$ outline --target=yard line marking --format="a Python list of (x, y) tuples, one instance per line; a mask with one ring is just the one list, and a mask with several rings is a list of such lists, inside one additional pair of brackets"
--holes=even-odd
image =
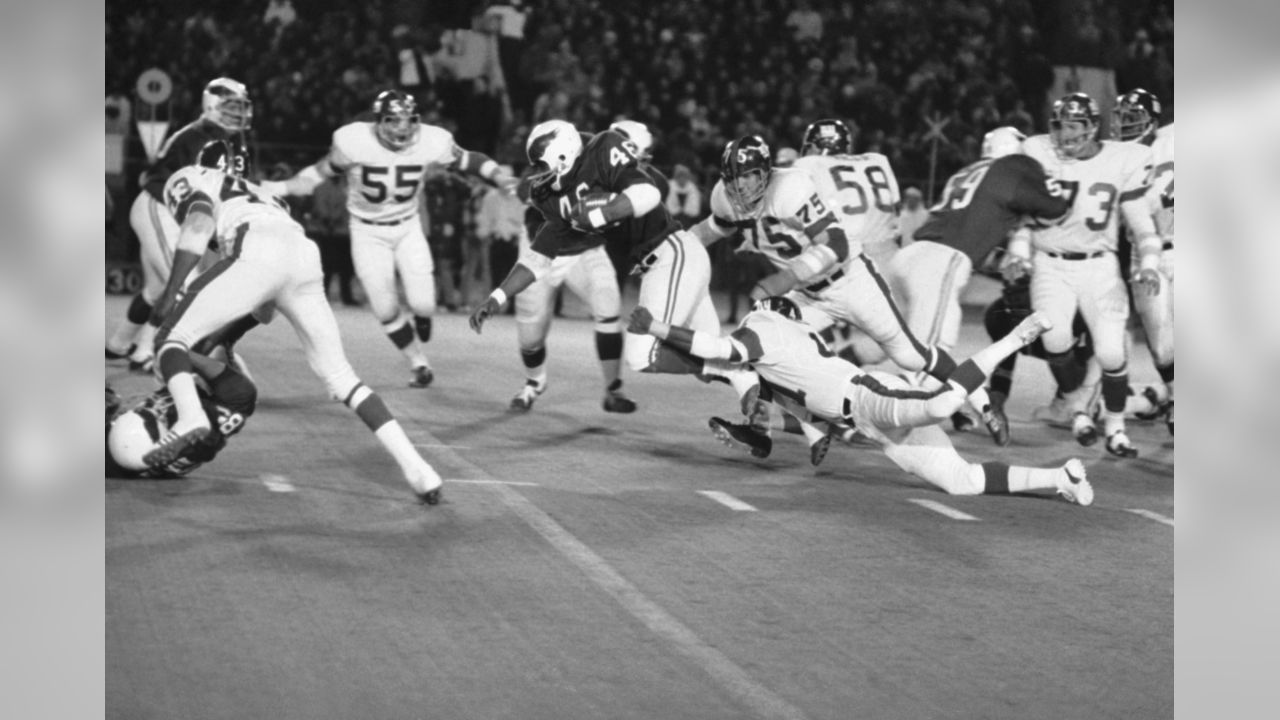
[(1125, 511), (1173, 527), (1174, 525), (1174, 519), (1145, 509), (1126, 509)]
[(697, 493), (726, 506), (735, 511), (741, 511), (754, 512), (759, 509), (727, 493), (711, 490), (697, 491)]
[[(645, 595), (602, 558), (550, 516), (508, 484), (495, 482), (492, 486), (503, 502), (518, 516), (599, 588), (614, 599), (620, 606), (657, 636), (668, 643), (673, 650), (700, 668), (736, 700), (755, 715), (772, 720), (807, 720), (807, 716), (799, 709), (750, 676), (746, 671), (718, 649), (708, 644), (678, 619)], [(444, 447), (440, 453), (446, 462), (461, 468), (476, 478), (493, 479), (488, 473), (463, 458), (449, 447)], [(419, 427), (417, 432), (430, 437), (430, 433)]]
[(926, 499), (909, 499), (908, 501), (939, 513), (956, 520), (967, 521), (979, 521), (977, 517), (968, 514), (935, 501)]
[(414, 443), (414, 447), (425, 448), (439, 448), (462, 449), (475, 449), (473, 446), (461, 446), (438, 443)]
[(286, 476), (275, 474), (263, 474), (259, 478), (270, 492), (284, 493), (295, 492), (296, 489)]
[(509, 485), (539, 487), (538, 483), (522, 481), (505, 481), (485, 478), (479, 479), (451, 479), (445, 479), (445, 482), (450, 483), (479, 484), (490, 484)]

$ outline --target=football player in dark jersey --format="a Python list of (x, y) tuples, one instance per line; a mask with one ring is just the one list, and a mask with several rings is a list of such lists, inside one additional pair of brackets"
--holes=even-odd
[[(211, 141), (225, 140), (235, 145), (237, 162), (244, 163), (247, 157), (244, 134), (250, 128), (252, 119), (252, 103), (244, 84), (229, 78), (217, 78), (208, 83), (202, 93), (202, 116), (171, 135), (162, 146), (156, 159), (141, 175), (142, 188), (130, 210), (130, 224), (139, 239), (144, 288), (134, 297), (123, 320), (118, 324), (106, 343), (107, 360), (129, 357), (131, 370), (150, 372), (153, 359), (154, 330), (146, 321), (168, 278), (178, 234), (178, 225), (165, 205), (162, 191), (169, 177), (180, 168), (196, 163), (198, 153)], [(247, 169), (241, 165), (237, 170), (242, 175)]]
[[(478, 333), (487, 319), (498, 312), (507, 301), (549, 270), (554, 258), (577, 253), (611, 240), (629, 247), (628, 260), (634, 274), (641, 274), (639, 303), (661, 311), (661, 322), (718, 333), (721, 320), (709, 294), (711, 263), (705, 247), (674, 220), (664, 206), (658, 182), (640, 164), (631, 141), (615, 130), (607, 130), (584, 140), (572, 123), (551, 119), (532, 129), (525, 148), (536, 173), (527, 181), (530, 201), (545, 218), (532, 242), (532, 248), (470, 318), (472, 327)], [(629, 333), (623, 355), (631, 371), (700, 375), (703, 379), (724, 379), (735, 387), (747, 415), (760, 410), (759, 381), (754, 372), (716, 361), (705, 361), (657, 342), (652, 336)], [(761, 431), (751, 437), (752, 448), (767, 455), (768, 436)]]

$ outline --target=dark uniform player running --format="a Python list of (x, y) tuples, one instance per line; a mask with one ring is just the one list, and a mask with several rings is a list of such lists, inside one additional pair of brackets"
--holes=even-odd
[[(973, 267), (1005, 241), (1010, 230), (1023, 218), (1051, 222), (1064, 216), (1070, 207), (1065, 198), (1056, 194), (1039, 162), (1018, 152), (1024, 136), (1012, 127), (1001, 127), (986, 134), (983, 145), (983, 158), (963, 168), (949, 179), (939, 203), (930, 209), (929, 218), (915, 234), (916, 242), (899, 251), (889, 263), (889, 274), (906, 307), (908, 326), (922, 342), (952, 349), (957, 343), (961, 319), (960, 294), (968, 283)], [(1009, 443), (1008, 424), (1001, 405), (994, 397), (983, 416), (1001, 446)]]
[[(529, 198), (546, 219), (532, 241), (532, 248), (471, 317), (471, 327), (479, 333), (485, 321), (500, 310), (508, 299), (526, 288), (549, 269), (555, 257), (578, 253), (604, 242), (616, 242), (629, 248), (628, 261), (632, 273), (641, 275), (639, 302), (658, 311), (663, 322), (718, 333), (720, 320), (709, 293), (710, 259), (703, 245), (676, 222), (665, 208), (657, 182), (639, 164), (629, 141), (616, 131), (606, 130), (585, 141), (574, 126), (562, 120), (549, 120), (534, 127), (525, 147), (536, 174), (529, 179)], [(716, 361), (704, 361), (662, 344), (650, 335), (630, 334), (623, 354), (631, 371), (701, 375), (705, 378), (723, 378), (732, 384), (742, 400), (745, 411), (756, 410), (759, 382), (754, 372)], [(752, 438), (762, 446), (771, 441), (762, 433)]]

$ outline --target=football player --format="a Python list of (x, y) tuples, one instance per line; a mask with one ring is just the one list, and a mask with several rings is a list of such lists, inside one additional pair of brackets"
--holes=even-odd
[[(1044, 169), (1036, 160), (1020, 153), (1024, 136), (1013, 127), (999, 127), (984, 135), (981, 159), (961, 169), (948, 180), (940, 198), (914, 236), (916, 241), (899, 251), (890, 261), (887, 272), (905, 307), (908, 323), (919, 338), (949, 350), (957, 345), (962, 318), (960, 296), (969, 281), (973, 268), (997, 247), (1003, 245), (1014, 226), (1028, 216), (1049, 222), (1061, 219), (1070, 208), (1065, 198), (1049, 186)], [(995, 417), (991, 432), (1000, 446), (1010, 442), (1008, 421), (1003, 408), (1008, 388), (1003, 394), (992, 394), (986, 412)]]
[(109, 399), (106, 422), (106, 477), (111, 478), (171, 478), (184, 476), (211, 460), (225, 447), (228, 438), (239, 432), (256, 408), (257, 390), (253, 382), (231, 365), (193, 351), (189, 355), (201, 406), (211, 429), (204, 438), (188, 446), (169, 462), (151, 467), (142, 458), (156, 449), (160, 441), (177, 420), (176, 406), (167, 389), (161, 388), (130, 408), (124, 409), (117, 399), (114, 409)]
[[(230, 171), (192, 165), (173, 174), (164, 188), (165, 200), (181, 227), (171, 276), (152, 314), (164, 322), (157, 334), (157, 368), (176, 406), (177, 418), (155, 446), (141, 457), (143, 463), (152, 468), (167, 466), (209, 435), (213, 427), (200, 402), (189, 347), (214, 331), (268, 303), (279, 309), (295, 329), (313, 372), (323, 381), (331, 397), (352, 408), (396, 461), (412, 489), (424, 504), (439, 503), (442, 483), (438, 474), (420, 455), (379, 396), (359, 381), (346, 358), (336, 320), (325, 296), (319, 252), (277, 197)], [(212, 242), (221, 259), (193, 282), (180, 302), (176, 302), (178, 291), (203, 251)], [(235, 151), (224, 144), (223, 152), (229, 155)]]
[(1143, 89), (1136, 89), (1117, 98), (1113, 114), (1113, 125), (1121, 142), (1137, 142), (1152, 148), (1154, 169), (1148, 203), (1163, 244), (1158, 269), (1161, 289), (1153, 294), (1137, 291), (1132, 294), (1134, 306), (1143, 324), (1147, 345), (1163, 385), (1145, 388), (1143, 393), (1153, 406), (1151, 411), (1139, 415), (1145, 419), (1164, 417), (1171, 433), (1173, 433), (1174, 369), (1173, 312), (1173, 249), (1174, 219), (1173, 196), (1174, 172), (1174, 129), (1172, 124), (1160, 127), (1161, 107), (1158, 97)]
[[(628, 249), (632, 272), (641, 275), (639, 294), (640, 302), (662, 309), (663, 321), (713, 330), (719, 327), (719, 317), (709, 293), (710, 261), (706, 251), (693, 235), (681, 228), (661, 202), (662, 194), (655, 177), (643, 168), (634, 152), (635, 143), (614, 130), (603, 131), (585, 140), (571, 123), (553, 119), (533, 127), (526, 144), (527, 154), (536, 174), (527, 180), (530, 200), (544, 217), (529, 251), (471, 317), (471, 327), (479, 333), (487, 319), (501, 310), (507, 299), (521, 292), (548, 273), (557, 257), (577, 254), (611, 240)], [(749, 371), (693, 357), (662, 345), (650, 336), (634, 335), (625, 342), (624, 358), (631, 371), (698, 375), (704, 379), (723, 378), (737, 391), (744, 413), (768, 415), (758, 398), (759, 380)], [(754, 452), (768, 454), (772, 441), (761, 428), (746, 434)]]
[[(886, 455), (901, 468), (951, 494), (1004, 494), (1014, 492), (1052, 491), (1081, 506), (1093, 503), (1093, 491), (1080, 460), (1072, 458), (1059, 468), (1014, 467), (1001, 462), (970, 463), (962, 459), (938, 424), (966, 402), (966, 396), (980, 385), (999, 360), (1036, 339), (1050, 325), (1043, 315), (1034, 314), (1024, 320), (1013, 332), (962, 362), (942, 386), (931, 390), (913, 387), (901, 377), (878, 371), (867, 372), (833, 353), (802, 317), (800, 308), (787, 297), (767, 297), (758, 301), (730, 336), (694, 331), (655, 320), (647, 308), (639, 305), (631, 316), (631, 329), (648, 333), (695, 356), (752, 365), (774, 397), (797, 416), (832, 427), (851, 426), (881, 447)], [(811, 450), (811, 463), (821, 459)], [(715, 431), (717, 417), (710, 422)]]
[[(909, 371), (924, 371), (942, 381), (955, 369), (955, 362), (946, 351), (920, 343), (902, 319), (887, 283), (873, 262), (861, 252), (859, 237), (874, 236), (894, 211), (890, 201), (897, 197), (896, 184), (886, 177), (880, 164), (859, 166), (873, 187), (882, 192), (886, 206), (855, 224), (841, 221), (835, 210), (849, 200), (823, 193), (799, 158), (792, 168), (773, 169), (768, 143), (753, 134), (727, 143), (722, 156), (721, 177), (711, 193), (711, 215), (690, 229), (705, 245), (740, 231), (743, 237), (736, 251), (763, 254), (778, 271), (760, 280), (751, 291), (752, 299), (787, 294), (800, 308), (804, 319), (820, 332), (840, 321), (855, 326), (877, 342), (894, 361)], [(857, 170), (837, 162), (827, 174), (836, 182)], [(857, 215), (850, 210), (840, 210), (846, 217)]]
[[(156, 159), (141, 175), (142, 189), (130, 209), (130, 224), (139, 240), (144, 283), (142, 289), (132, 300), (124, 320), (118, 324), (106, 344), (106, 359), (130, 358), (130, 369), (150, 373), (153, 357), (154, 327), (147, 323), (153, 306), (169, 278), (179, 227), (164, 203), (163, 188), (169, 177), (180, 168), (197, 162), (197, 153), (212, 140), (227, 140), (235, 145), (237, 161), (244, 163), (246, 156), (244, 134), (252, 124), (252, 102), (244, 84), (226, 77), (211, 80), (202, 91), (202, 115), (169, 137), (162, 146)], [(248, 168), (240, 167), (238, 171), (244, 174)]]
[[(436, 289), (433, 259), (420, 221), (418, 196), (422, 191), (424, 174), (433, 169), (446, 168), (477, 176), (503, 190), (513, 190), (516, 180), (488, 156), (460, 148), (448, 130), (420, 122), (413, 96), (396, 89), (380, 92), (373, 104), (373, 121), (355, 121), (336, 129), (328, 155), (285, 181), (262, 183), (266, 191), (279, 195), (308, 195), (327, 178), (342, 172), (347, 175), (347, 194), (352, 256), (355, 271), (367, 293), (371, 310), (394, 345), (402, 352), (411, 364), (411, 387), (428, 387), (435, 377), (422, 347), (430, 340), (436, 304)], [(397, 288), (398, 275), (413, 319), (403, 314)]]
[[(630, 413), (637, 409), (636, 403), (622, 392), (621, 361), (623, 346), (620, 317), (621, 299), (616, 270), (606, 250), (603, 235), (596, 235), (600, 243), (579, 253), (555, 257), (548, 271), (514, 298), (519, 347), (526, 372), (526, 381), (509, 405), (512, 409), (526, 411), (547, 388), (546, 345), (556, 293), (565, 285), (587, 304), (595, 322), (595, 344), (604, 377), (605, 391), (602, 405), (605, 412)], [(647, 127), (640, 123), (626, 120), (613, 123), (609, 129), (620, 134), (643, 169), (652, 177), (657, 171), (645, 165), (651, 156), (652, 136)], [(521, 260), (530, 263), (528, 255), (532, 250), (531, 237), (536, 235), (545, 218), (535, 205), (530, 204), (527, 214), (527, 230), (519, 237)], [(521, 184), (526, 202), (529, 185)], [(585, 144), (592, 138), (580, 133)]]
[[(1129, 302), (1117, 255), (1119, 215), (1131, 233), (1138, 258), (1133, 276), (1134, 292), (1160, 292), (1159, 262), (1162, 244), (1147, 204), (1153, 166), (1151, 149), (1142, 144), (1098, 139), (1100, 114), (1094, 100), (1082, 92), (1061, 97), (1052, 107), (1049, 134), (1032, 136), (1023, 144), (1024, 152), (1039, 161), (1070, 202), (1072, 210), (1063, 222), (1030, 231), (1030, 238), (1019, 232), (1009, 243), (1010, 266), (1016, 273), (1032, 269), (1031, 289), (1033, 309), (1046, 315), (1054, 325), (1043, 337), (1051, 369), (1060, 388), (1067, 392), (1080, 384), (1073, 377), (1071, 321), (1078, 309), (1087, 324), (1102, 373), (1103, 419), (1106, 451), (1121, 457), (1135, 457), (1138, 453), (1126, 434), (1124, 413), (1128, 391), (1127, 353)], [(1080, 397), (1073, 408), (1072, 432), (1082, 445), (1090, 445), (1097, 440), (1097, 429), (1084, 404), (1086, 399)]]

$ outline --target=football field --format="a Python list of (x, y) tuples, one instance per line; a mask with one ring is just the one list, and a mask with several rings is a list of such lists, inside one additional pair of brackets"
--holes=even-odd
[[(440, 506), (419, 506), (395, 465), (352, 411), (327, 398), (284, 318), (250, 333), (238, 346), (260, 387), (259, 409), (216, 460), (184, 480), (109, 480), (106, 486), (106, 717), (123, 719), (432, 720), (995, 718), (1169, 718), (1174, 704), (1174, 448), (1164, 425), (1130, 422), (1138, 460), (1120, 460), (1030, 418), (1052, 393), (1043, 362), (1021, 359), (1009, 406), (1014, 444), (998, 449), (984, 431), (951, 435), (965, 458), (1049, 467), (1080, 456), (1097, 493), (1091, 508), (1030, 496), (951, 497), (905, 474), (874, 448), (835, 443), (822, 466), (813, 468), (803, 438), (774, 429), (774, 454), (762, 462), (717, 443), (705, 426), (709, 415), (737, 416), (733, 391), (686, 377), (625, 374), (626, 390), (641, 406), (635, 415), (605, 414), (590, 320), (558, 319), (548, 341), (550, 386), (528, 414), (511, 413), (507, 403), (523, 382), (512, 316), (499, 316), (475, 336), (463, 315), (440, 314), (428, 350), (437, 378), (429, 389), (409, 389), (407, 366), (366, 308), (334, 308), (355, 372), (382, 397), (447, 483)], [(107, 378), (126, 398), (151, 390), (154, 380), (108, 363)], [(968, 313), (957, 359), (986, 343), (977, 315)], [(1156, 380), (1144, 347), (1137, 345), (1130, 362), (1136, 385)], [(109, 296), (107, 326), (123, 315), (128, 298)]]

